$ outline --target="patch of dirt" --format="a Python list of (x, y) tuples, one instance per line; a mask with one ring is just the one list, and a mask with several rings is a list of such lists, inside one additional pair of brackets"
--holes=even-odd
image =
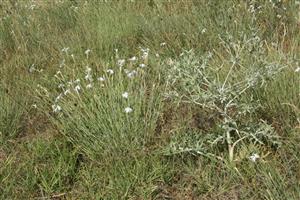
[(177, 130), (183, 127), (188, 127), (191, 129), (200, 130), (204, 132), (211, 130), (216, 124), (220, 118), (216, 113), (197, 107), (191, 105), (185, 104), (181, 104), (177, 106), (171, 105), (165, 106), (167, 107), (160, 118), (157, 124), (156, 131), (157, 135), (168, 134), (173, 130)]

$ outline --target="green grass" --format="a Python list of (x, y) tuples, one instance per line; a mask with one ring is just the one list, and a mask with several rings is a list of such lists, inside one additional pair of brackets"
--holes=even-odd
[[(262, 1), (225, 0), (221, 1), (195, 0), (158, 0), (64, 1), (2, 1), (0, 5), (0, 64), (0, 199), (221, 199), (288, 199), (300, 199), (300, 157), (299, 153), (300, 107), (300, 74), (297, 70), (300, 66), (299, 1)], [(256, 154), (260, 157), (254, 163), (249, 157)], [(118, 63), (122, 58), (126, 62), (120, 67)], [(129, 61), (135, 56), (137, 60)]]

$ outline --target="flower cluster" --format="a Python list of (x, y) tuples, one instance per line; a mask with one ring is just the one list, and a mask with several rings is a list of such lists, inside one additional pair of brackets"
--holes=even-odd
[[(133, 56), (127, 59), (120, 59), (119, 57), (115, 63), (116, 66), (108, 67), (104, 67), (102, 75), (98, 76), (93, 72), (92, 68), (88, 65), (85, 66), (84, 74), (82, 78), (80, 75), (74, 81), (74, 76), (71, 80), (67, 81), (65, 76), (62, 71), (68, 68), (63, 68), (66, 64), (66, 58), (63, 58), (59, 65), (59, 69), (54, 76), (59, 80), (58, 86), (59, 94), (55, 96), (52, 107), (53, 112), (58, 113), (64, 110), (63, 109), (60, 103), (60, 101), (70, 94), (75, 94), (80, 95), (85, 92), (93, 88), (99, 89), (105, 87), (105, 85), (109, 86), (110, 81), (114, 79), (116, 73), (120, 73), (120, 75), (124, 74), (128, 78), (128, 81), (138, 76), (140, 72), (144, 70), (147, 66), (147, 61), (149, 54), (149, 48), (140, 48), (141, 56)], [(74, 54), (69, 55), (70, 47), (64, 47), (61, 51), (63, 55), (70, 56), (74, 59)], [(125, 102), (129, 103), (129, 92), (125, 91), (121, 94), (123, 99), (128, 100)], [(133, 108), (128, 105), (124, 109), (124, 113), (129, 113), (133, 112)], [(84, 52), (87, 58), (88, 58), (92, 50), (88, 49)], [(120, 69), (115, 71), (115, 68)]]

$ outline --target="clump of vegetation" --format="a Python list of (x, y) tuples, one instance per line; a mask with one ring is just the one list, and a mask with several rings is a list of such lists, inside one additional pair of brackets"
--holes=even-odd
[[(249, 53), (249, 45), (253, 46), (250, 38), (249, 42), (243, 42), (245, 46), (239, 47), (238, 44), (232, 44), (231, 48), (226, 45), (226, 49), (230, 54), (230, 59), (223, 61), (221, 66), (214, 66), (209, 64), (209, 60), (213, 59), (211, 53), (203, 58), (199, 59), (192, 51), (187, 51), (181, 54), (180, 58), (171, 62), (167, 72), (167, 85), (170, 89), (166, 93), (166, 98), (176, 99), (181, 102), (193, 104), (211, 112), (215, 112), (219, 119), (218, 128), (214, 130), (213, 134), (208, 134), (201, 139), (201, 148), (206, 150), (203, 143), (208, 143), (212, 146), (219, 146), (226, 143), (230, 162), (234, 160), (234, 151), (236, 146), (240, 143), (245, 143), (245, 140), (260, 144), (267, 143), (274, 146), (279, 144), (279, 137), (275, 135), (273, 128), (264, 122), (256, 121), (251, 117), (260, 106), (260, 102), (253, 102), (253, 98), (243, 98), (244, 94), (249, 90), (258, 87), (267, 87), (267, 81), (274, 79), (276, 74), (283, 70), (287, 66), (282, 66), (276, 63), (268, 63), (265, 58), (254, 56), (252, 65), (245, 66), (243, 63), (238, 63), (241, 59), (240, 55), (244, 49)], [(195, 151), (201, 154), (205, 154), (200, 148)], [(228, 71), (223, 75), (226, 70), (226, 64), (230, 65)], [(186, 153), (186, 149), (179, 147)], [(257, 63), (261, 64), (256, 68)], [(229, 51), (233, 49), (233, 52)], [(193, 150), (193, 148), (188, 149)]]
[[(85, 50), (87, 66), (83, 67), (78, 67), (64, 62), (63, 66), (55, 73), (54, 78), (56, 82), (55, 88), (47, 88), (40, 86), (38, 90), (40, 97), (45, 104), (53, 109), (49, 112), (49, 117), (53, 122), (72, 143), (91, 157), (95, 158), (97, 154), (106, 157), (118, 152), (122, 154), (126, 152), (138, 152), (143, 149), (154, 135), (155, 124), (159, 115), (161, 104), (161, 96), (158, 91), (160, 87), (159, 82), (151, 82), (154, 80), (159, 81), (151, 71), (151, 66), (148, 65), (148, 49), (141, 49), (140, 55), (125, 59), (117, 58), (115, 63), (110, 63), (105, 66), (99, 66), (93, 69), (88, 64), (91, 51)], [(150, 83), (146, 77), (153, 77)]]

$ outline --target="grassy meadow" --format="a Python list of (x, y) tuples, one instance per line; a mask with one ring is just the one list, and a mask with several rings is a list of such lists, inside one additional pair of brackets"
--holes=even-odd
[(237, 200), (243, 199), (288, 200), (300, 200), (300, 0), (74, 0), (0, 0), (0, 199), (112, 199)]

